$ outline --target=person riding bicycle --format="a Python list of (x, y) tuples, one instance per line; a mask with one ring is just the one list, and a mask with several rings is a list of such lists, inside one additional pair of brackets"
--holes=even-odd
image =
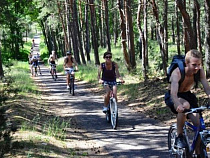
[[(73, 56), (72, 58), (72, 54), (71, 52), (67, 52), (66, 55), (65, 59), (64, 57), (64, 62), (63, 66), (66, 76), (67, 89), (69, 89), (70, 77), (70, 73), (73, 77), (74, 75), (74, 65), (77, 72), (78, 70), (78, 68), (76, 60), (75, 60)], [(67, 68), (69, 71), (66, 71)]]
[[(50, 55), (48, 59), (48, 63), (50, 66), (50, 72), (51, 74), (51, 69), (52, 69), (51, 65), (54, 64), (55, 66), (56, 62), (55, 61), (57, 60), (57, 56), (55, 55), (55, 51), (53, 50), (51, 55)], [(57, 75), (56, 76), (57, 78)]]
[[(33, 67), (38, 66), (38, 59), (36, 55), (34, 55), (33, 57), (32, 55), (31, 62), (31, 74), (33, 77)], [(41, 72), (40, 71), (40, 73), (41, 73)]]
[[(172, 112), (176, 114), (177, 114), (177, 134), (178, 136), (175, 141), (175, 146), (179, 148), (183, 148), (186, 147), (186, 143), (183, 138), (183, 129), (186, 118), (187, 118), (185, 114), (183, 113), (184, 109), (187, 109), (194, 108), (198, 107), (198, 101), (195, 95), (191, 91), (191, 90), (195, 83), (195, 75), (198, 76), (198, 79), (201, 83), (204, 89), (204, 90), (210, 99), (210, 88), (206, 79), (205, 73), (203, 68), (202, 65), (202, 54), (197, 50), (193, 49), (189, 51), (188, 51), (185, 56), (185, 72), (184, 79), (182, 83), (179, 83), (179, 82), (181, 78), (181, 73), (178, 67), (172, 72), (170, 79), (169, 90), (169, 91), (165, 94), (169, 96), (165, 101), (166, 105), (170, 107)], [(199, 115), (200, 114), (196, 113), (194, 114), (189, 114), (188, 118), (189, 117), (194, 125), (198, 127), (199, 127)], [(196, 150), (196, 154), (199, 154), (199, 148), (197, 145)]]
[[(107, 112), (107, 108), (109, 104), (110, 92), (111, 91), (109, 85), (110, 84), (114, 85), (113, 86), (113, 93), (117, 101), (117, 87), (116, 78), (118, 78), (123, 82), (124, 82), (123, 78), (120, 76), (118, 67), (117, 63), (111, 60), (112, 58), (112, 53), (108, 51), (104, 53), (103, 57), (105, 60), (106, 61), (100, 64), (98, 71), (98, 79), (99, 83), (103, 83), (106, 93), (104, 97), (104, 103), (103, 112), (105, 113)], [(102, 74), (102, 79), (101, 76), (101, 72)]]

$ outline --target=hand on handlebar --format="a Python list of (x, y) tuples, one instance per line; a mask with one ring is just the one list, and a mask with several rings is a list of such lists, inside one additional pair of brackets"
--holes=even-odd
[(101, 79), (100, 78), (98, 82), (100, 83), (98, 84), (103, 84), (105, 82)]

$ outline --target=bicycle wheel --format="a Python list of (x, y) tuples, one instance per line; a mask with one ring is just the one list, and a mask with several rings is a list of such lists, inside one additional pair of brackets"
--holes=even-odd
[(71, 92), (74, 97), (74, 77), (71, 77), (70, 82), (70, 94)]
[(116, 129), (117, 128), (118, 118), (118, 112), (117, 103), (115, 99), (116, 98), (111, 98), (110, 101), (110, 110), (111, 118), (111, 122), (113, 129)]
[(106, 113), (106, 119), (109, 124), (111, 121), (110, 106), (109, 104), (109, 106)]
[(35, 67), (35, 76), (38, 76), (37, 69), (37, 67)]
[(208, 158), (208, 155), (206, 149), (206, 145), (203, 143), (201, 143), (200, 148), (200, 156), (203, 158)]
[(187, 157), (187, 149), (185, 148), (175, 148), (175, 140), (177, 136), (177, 124), (175, 123), (174, 125), (173, 123), (169, 129), (168, 136), (168, 148), (170, 153), (170, 157), (181, 158), (189, 158), (191, 157)]

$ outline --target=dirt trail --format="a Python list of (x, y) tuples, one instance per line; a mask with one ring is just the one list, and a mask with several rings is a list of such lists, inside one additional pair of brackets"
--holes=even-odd
[[(66, 88), (65, 78), (63, 74), (58, 74), (58, 80), (54, 82), (49, 73), (49, 69), (41, 64), (42, 75), (33, 78), (44, 93), (42, 97), (49, 104), (48, 111), (57, 116), (74, 118), (77, 129), (78, 136), (71, 145), (73, 145), (81, 149), (86, 149), (90, 152), (88, 157), (112, 157), (135, 158), (168, 158), (169, 154), (167, 148), (167, 131), (169, 127), (164, 124), (160, 124), (155, 120), (151, 119), (140, 113), (138, 113), (131, 109), (125, 106), (119, 105), (119, 125), (116, 131), (111, 129), (111, 125), (106, 122), (105, 116), (102, 112), (103, 96), (99, 94), (92, 93), (91, 89), (87, 83), (80, 81), (76, 81), (77, 88), (75, 92), (75, 96), (70, 95)], [(35, 37), (35, 42), (38, 43), (37, 39)]]

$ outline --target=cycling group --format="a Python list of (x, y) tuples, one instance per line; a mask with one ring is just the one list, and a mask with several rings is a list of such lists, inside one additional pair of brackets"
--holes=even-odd
[[(207, 81), (204, 70), (202, 66), (202, 56), (200, 52), (194, 49), (187, 52), (185, 56), (184, 78), (181, 82), (181, 75), (182, 77), (181, 71), (178, 67), (173, 71), (170, 78), (169, 89), (165, 96), (165, 101), (166, 105), (170, 108), (173, 113), (177, 115), (177, 123), (171, 126), (168, 135), (168, 141), (169, 149), (175, 157), (182, 157), (189, 158), (193, 157), (202, 158), (207, 158), (208, 156), (207, 152), (208, 148), (207, 144), (210, 143), (210, 131), (206, 130), (202, 116), (202, 110), (209, 109), (209, 105), (203, 107), (198, 107), (198, 100), (195, 95), (190, 91), (195, 84), (196, 79), (195, 76), (199, 76), (198, 79), (202, 85), (206, 94), (210, 99), (210, 88)], [(189, 137), (187, 131), (190, 127), (195, 134), (194, 136), (192, 146), (189, 142)], [(189, 123), (188, 119), (190, 119), (193, 124)]]
[(28, 61), (30, 65), (31, 75), (32, 76), (37, 76), (38, 74), (38, 72), (37, 67), (38, 67), (40, 75), (41, 75), (41, 70), (39, 64), (40, 58), (39, 53), (35, 54), (34, 54), (33, 50), (34, 46), (33, 48), (34, 43), (31, 48), (30, 55), (29, 53), (28, 60), (30, 61)]

